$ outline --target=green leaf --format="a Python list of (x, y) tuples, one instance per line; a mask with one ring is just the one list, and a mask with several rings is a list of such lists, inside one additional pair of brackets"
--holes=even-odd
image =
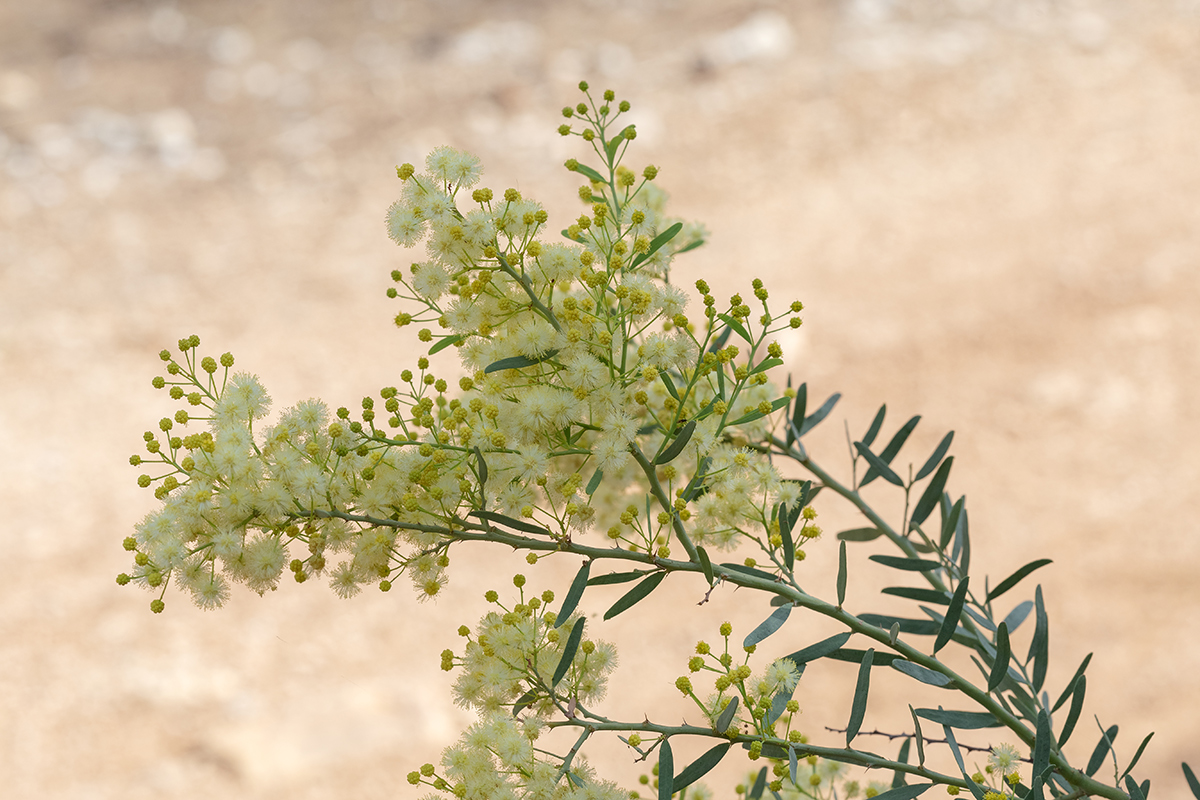
[(1008, 628), (1006, 622), (1001, 622), (997, 631), (996, 644), (996, 653), (988, 683), (988, 692), (995, 692), (1008, 673), (1010, 657), (1010, 646)]
[(1062, 727), (1058, 742), (1059, 750), (1065, 745), (1076, 725), (1083, 707), (1086, 691), (1086, 675), (1080, 674), (1074, 682), (1075, 687), (1072, 697), (1072, 702), (1066, 719)]
[(671, 800), (675, 790), (674, 783), (674, 775), (673, 754), (668, 738), (663, 738), (660, 747), (658, 778), (658, 792), (659, 800)]
[(851, 633), (847, 632), (830, 637), (784, 657), (794, 663), (798, 668), (802, 668), (808, 662), (817, 660), (830, 655), (841, 648), (851, 637)]
[(860, 665), (852, 707), (846, 731), (846, 747), (850, 747), (853, 740), (859, 731), (865, 714), (869, 689), (870, 673), (875, 652), (873, 648), (867, 650), (864, 654)]
[[(983, 800), (984, 796), (981, 788), (966, 774), (963, 758), (960, 749), (954, 736), (952, 727), (943, 723), (943, 730), (945, 738), (951, 750), (957, 764), (966, 782), (968, 789), (977, 800)], [(946, 713), (939, 707), (938, 712)], [(919, 709), (917, 713), (921, 713)]]
[[(731, 426), (746, 424), (766, 416), (762, 411), (756, 409), (727, 424)], [(790, 401), (785, 397), (781, 397), (772, 402), (771, 407), (771, 412), (767, 413), (773, 413), (785, 407)]]
[(513, 712), (512, 711), (514, 718), (523, 710), (536, 698), (536, 691), (531, 689), (522, 694), (514, 703)]
[(1034, 606), (1033, 601), (1026, 600), (1014, 607), (1006, 617), (1004, 621), (1008, 626), (1010, 633), (1015, 631), (1024, 621)]
[[(920, 420), (920, 416), (914, 416), (903, 425), (892, 438), (878, 457), (885, 465), (889, 465), (895, 457), (909, 436)], [(877, 465), (868, 459), (871, 465), (860, 484), (859, 488), (872, 482), (878, 477), (883, 477), (890, 482), (902, 485), (899, 481), (892, 481), (883, 470), (879, 469)]]
[(486, 483), (488, 476), (488, 468), (479, 447), (477, 446), (473, 448), (477, 459), (477, 468), (480, 485), (481, 490)]
[(795, 749), (793, 746), (789, 746), (788, 750), (789, 764), (789, 777), (793, 784), (799, 785), (797, 779), (798, 761)]
[(948, 727), (969, 730), (1000, 727), (1001, 723), (987, 712), (948, 711), (940, 709), (917, 709), (916, 714), (920, 717)]
[(787, 434), (787, 444), (790, 447), (799, 434), (803, 426), (806, 409), (806, 403), (807, 395), (806, 382), (798, 388), (793, 407), (792, 417)]
[[(723, 743), (715, 746), (703, 754), (673, 778), (673, 791), (678, 791), (690, 785), (713, 769), (723, 758), (731, 747), (733, 743)], [(660, 784), (661, 782), (661, 765), (660, 767)]]
[(605, 144), (605, 148), (610, 160), (615, 158), (616, 151), (626, 140), (626, 134), (635, 129), (634, 125), (630, 124)]
[(705, 244), (706, 239), (700, 238), (692, 241), (675, 251), (676, 255), (688, 252), (697, 248)]
[(765, 372), (769, 369), (772, 369), (781, 365), (785, 361), (781, 359), (765, 359), (760, 361), (756, 367), (750, 371), (750, 375), (760, 372)]
[(948, 450), (955, 433), (951, 431), (943, 438), (931, 456), (921, 468), (916, 475), (914, 480), (919, 481), (935, 469)]
[(757, 776), (750, 793), (747, 797), (747, 800), (760, 800), (766, 785), (766, 779), (768, 770), (766, 766), (762, 767)]
[(1144, 791), (1131, 776), (1125, 776), (1125, 783), (1131, 800), (1146, 800), (1146, 796)]
[(918, 757), (918, 765), (923, 767), (925, 762), (922, 731), (919, 720), (913, 707), (909, 704), (910, 713), (914, 723), (914, 735), (916, 742)]
[(969, 516), (965, 506), (959, 518), (958, 535), (955, 546), (955, 556), (958, 560), (960, 572), (964, 576), (969, 574), (970, 556), (969, 521)]
[[(765, 724), (768, 726), (773, 725), (783, 714), (786, 710), (787, 703), (791, 699), (794, 692), (794, 686), (792, 690), (779, 690), (773, 695), (770, 707), (765, 718)], [(799, 669), (799, 675), (803, 676), (803, 667)]]
[(878, 411), (871, 424), (867, 432), (863, 437), (861, 441), (868, 447), (872, 444), (879, 432), (886, 415), (886, 404), (883, 404)]
[(1083, 660), (1076, 672), (1052, 708), (1052, 713), (1057, 711), (1074, 691), (1077, 681), (1084, 673), (1092, 657), (1093, 653), (1089, 653)]
[(681, 399), (676, 388), (669, 375), (666, 371), (661, 371), (659, 376), (671, 397), (678, 401)]
[(708, 555), (705, 549), (701, 546), (697, 546), (697, 553), (703, 573), (709, 585), (712, 586), (714, 581), (713, 569)]
[[(906, 737), (902, 744), (896, 760), (899, 763), (908, 764), (911, 745), (911, 738)], [(905, 773), (897, 769), (894, 772), (891, 788), (895, 789), (906, 785), (905, 777)]]
[(558, 684), (568, 671), (581, 641), (584, 628), (585, 618), (579, 617), (572, 628), (564, 647), (560, 660), (556, 667), (551, 683), (551, 689)]
[[(852, 663), (859, 663), (863, 660), (865, 651), (859, 649), (845, 648), (841, 648), (827, 655), (827, 657), (835, 660), (844, 661)], [(872, 666), (890, 666), (893, 662), (902, 657), (895, 653), (875, 652), (872, 661)]]
[(825, 402), (817, 411), (805, 418), (799, 430), (800, 437), (804, 435), (826, 418), (841, 397), (841, 393), (836, 393), (829, 398)]
[(481, 510), (472, 510), (469, 515), (484, 519), (491, 522), (496, 522), (511, 528), (525, 532), (545, 535), (549, 535), (552, 533), (545, 528), (494, 512), (490, 512)]
[(625, 572), (604, 574), (593, 577), (588, 580), (588, 585), (593, 586), (619, 584), (635, 580), (645, 575), (649, 574), (654, 570), (636, 570)]
[(696, 470), (684, 491), (683, 498), (689, 502), (707, 491), (703, 484), (706, 473), (711, 461), (711, 457), (704, 457), (700, 462)]
[(816, 496), (822, 487), (818, 487), (814, 492), (811, 480), (805, 480), (801, 487), (799, 501), (792, 513), (793, 517), (793, 525), (804, 507), (806, 507)]
[(761, 623), (745, 637), (743, 646), (747, 647), (758, 644), (776, 632), (785, 623), (791, 612), (792, 604), (785, 604), (776, 609), (768, 618)]
[(603, 473), (601, 469), (597, 468), (593, 473), (586, 486), (585, 492), (589, 497), (593, 495), (603, 480)]
[(714, 353), (724, 348), (725, 345), (730, 337), (731, 329), (727, 326), (712, 342), (709, 347), (707, 352)]
[(738, 320), (727, 314), (718, 314), (717, 317), (726, 324), (729, 329), (731, 329), (753, 347), (754, 342), (750, 335), (742, 324)]
[(779, 517), (784, 563), (790, 573), (794, 568), (795, 547), (792, 533), (794, 521), (789, 513), (787, 513), (785, 504), (781, 503), (779, 507)]
[(890, 483), (899, 487), (903, 487), (903, 481), (880, 457), (871, 452), (871, 450), (860, 442), (855, 442), (854, 446), (859, 454), (863, 456), (870, 466), (863, 482), (859, 484), (859, 489), (869, 481), (867, 479), (873, 480), (875, 476), (880, 476)]
[(922, 524), (936, 506), (940, 499), (953, 464), (954, 457), (950, 457), (943, 462), (920, 497), (912, 513), (910, 524)]
[(434, 355), (444, 349), (464, 340), (467, 337), (464, 335), (450, 335), (442, 338), (428, 350), (428, 355)]
[(696, 426), (695, 420), (688, 420), (670, 446), (665, 449), (655, 461), (656, 466), (668, 463), (681, 454), (692, 436)]
[(940, 550), (945, 551), (958, 527), (959, 520), (965, 503), (965, 494), (954, 504), (945, 520), (943, 522), (939, 547)]
[(873, 540), (883, 535), (883, 531), (875, 527), (865, 527), (861, 528), (849, 529), (838, 533), (836, 538), (843, 541), (864, 542)]
[(732, 723), (738, 707), (738, 698), (735, 694), (730, 700), (719, 716), (714, 729), (721, 735), (728, 730)]
[(1040, 691), (1045, 679), (1048, 663), (1048, 618), (1040, 584), (1035, 591), (1035, 614), (1036, 626), (1026, 663), (1032, 658), (1033, 664), (1031, 679), (1034, 692)]
[(484, 369), (485, 374), (489, 374), (495, 372), (510, 369), (520, 369), (538, 364), (554, 357), (558, 352), (558, 350), (549, 350), (541, 356), (537, 358), (531, 358), (521, 355), (501, 359), (490, 364)]
[(877, 555), (871, 555), (868, 560), (899, 570), (926, 572), (943, 568), (941, 563), (936, 561), (895, 556)]
[(608, 620), (628, 609), (651, 593), (662, 582), (667, 572), (659, 571), (644, 579), (622, 597), (605, 612), (603, 619)]
[(1189, 788), (1197, 800), (1200, 800), (1200, 782), (1193, 771), (1185, 761), (1182, 765), (1182, 769)]
[(936, 590), (911, 587), (889, 587), (882, 589), (881, 593), (939, 605), (948, 605), (951, 599), (943, 592)]
[(665, 230), (657, 235), (650, 243), (649, 248), (646, 252), (635, 257), (631, 263), (629, 268), (634, 268), (650, 258), (664, 245), (672, 239), (679, 233), (683, 226), (681, 222), (676, 222)]
[[(1032, 779), (1041, 779), (1043, 775), (1049, 766), (1053, 734), (1049, 717), (1043, 709), (1038, 712), (1034, 747), (1032, 757)], [(1033, 780), (1031, 787), (1030, 800), (1042, 800), (1041, 783), (1037, 780)]]
[(726, 569), (746, 575), (774, 582), (777, 578), (770, 573), (740, 564), (724, 562), (719, 565)]
[(858, 618), (867, 623), (886, 630), (898, 625), (898, 631), (919, 635), (934, 635), (938, 633), (940, 627), (940, 623), (927, 620), (900, 618), (888, 615), (870, 614), (860, 614)]
[(1029, 563), (1019, 569), (999, 584), (988, 593), (986, 601), (991, 602), (1014, 587), (1024, 578), (1036, 570), (1049, 564), (1053, 563), (1051, 559), (1040, 559)]
[(1085, 774), (1089, 776), (1093, 776), (1102, 764), (1107, 756), (1118, 733), (1118, 725), (1113, 725), (1107, 730), (1103, 732), (1101, 738), (1093, 752), (1085, 769)]
[(888, 790), (875, 796), (876, 800), (909, 800), (919, 796), (935, 785), (933, 784), (918, 784), (914, 785), (904, 785), (894, 788)]
[(607, 183), (606, 179), (597, 171), (583, 164), (577, 164), (573, 171), (580, 173), (594, 182), (601, 183)]
[(570, 587), (556, 618), (555, 628), (560, 627), (575, 609), (588, 582), (591, 561), (585, 561), (579, 570)]
[(844, 603), (847, 584), (847, 554), (845, 541), (841, 541), (839, 551), (839, 565), (836, 584), (837, 588), (838, 607), (840, 608)]
[(941, 688), (949, 686), (952, 682), (950, 678), (942, 674), (901, 658), (899, 658), (890, 663), (893, 668), (925, 684)]
[(952, 597), (940, 631), (935, 642), (933, 651), (935, 654), (950, 641), (957, 628), (968, 589), (969, 578), (963, 578), (956, 589)]
[(1122, 773), (1122, 777), (1128, 777), (1140, 759), (1146, 747), (1154, 735), (1153, 731), (1144, 738), (1144, 739), (1138, 748), (1134, 756)]
[(563, 237), (575, 242), (582, 244), (586, 244), (586, 239), (581, 235), (577, 237), (572, 237), (567, 229), (562, 229), (561, 233)]

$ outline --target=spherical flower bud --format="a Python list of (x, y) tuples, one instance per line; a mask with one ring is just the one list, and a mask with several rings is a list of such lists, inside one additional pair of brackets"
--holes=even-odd
[(137, 482), (139, 487), (144, 488), (148, 488), (151, 484), (151, 479), (149, 475), (143, 474), (138, 477)]
[(624, 138), (627, 140), (632, 140), (636, 138), (636, 129), (631, 125), (626, 128), (623, 132)]
[(507, 203), (512, 203), (520, 201), (521, 195), (519, 191), (514, 188), (505, 189), (504, 198)]
[(658, 173), (658, 167), (651, 165), (647, 165), (643, 171), (643, 177), (647, 180), (654, 180)]
[(750, 744), (749, 753), (749, 758), (752, 760), (756, 760), (761, 757), (762, 747), (762, 741), (755, 741)]
[(165, 603), (160, 599), (156, 599), (151, 602), (150, 607), (152, 612), (156, 614), (162, 613), (165, 608)]
[(585, 141), (592, 142), (595, 138), (595, 133), (592, 129), (588, 128), (582, 132), (582, 137)]
[(692, 692), (692, 685), (690, 679), (686, 676), (681, 676), (676, 680), (675, 685), (685, 696)]
[(413, 165), (409, 163), (404, 163), (396, 168), (398, 177), (403, 180), (407, 180), (415, 174), (415, 169)]
[(421, 780), (420, 772), (414, 771), (407, 774), (407, 780), (411, 785), (418, 785)]
[(513, 583), (516, 587), (520, 588), (524, 586), (526, 582), (525, 576), (521, 574), (516, 574), (513, 578)]

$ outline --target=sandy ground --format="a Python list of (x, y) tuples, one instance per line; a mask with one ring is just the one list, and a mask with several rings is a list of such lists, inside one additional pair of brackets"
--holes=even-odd
[[(10, 0), (0, 5), (0, 537), (8, 568), (0, 598), (0, 782), (12, 799), (416, 797), (402, 776), (447, 745), (467, 718), (451, 705), (436, 654), (481, 613), (480, 588), (503, 585), (517, 566), (488, 551), (462, 560), (446, 600), (420, 608), (406, 591), (339, 601), (319, 585), (291, 586), (264, 600), (241, 592), (225, 610), (204, 615), (176, 596), (162, 617), (149, 614), (147, 596), (112, 582), (127, 563), (119, 541), (153, 504), (125, 460), (170, 404), (148, 386), (161, 348), (190, 333), (261, 375), (281, 407), (314, 395), (340, 406), (394, 381), (415, 343), (390, 325), (387, 272), (408, 262), (385, 237), (381, 218), (399, 189), (392, 167), (447, 142), (482, 156), (489, 186), (518, 186), (562, 220), (574, 213), (575, 181), (559, 166), (574, 150), (553, 131), (582, 76), (633, 101), (640, 134), (634, 160), (658, 164), (679, 214), (706, 221), (712, 241), (676, 265), (680, 283), (704, 276), (724, 295), (761, 276), (776, 295), (798, 295), (808, 307), (803, 335), (788, 343), (788, 368), (816, 394), (845, 393), (815, 452), (845, 473), (842, 419), (859, 431), (886, 399), (891, 430), (913, 413), (925, 415), (909, 457), (919, 462), (946, 430), (956, 430), (953, 488), (970, 496), (977, 566), (997, 580), (1037, 556), (1056, 560), (1040, 573), (1052, 618), (1052, 693), (1090, 651), (1089, 711), (1122, 727), (1117, 750), (1127, 760), (1145, 733), (1158, 731), (1139, 768), (1160, 797), (1182, 797), (1181, 759), (1200, 765), (1198, 478), (1200, 259), (1200, 7), (1194, 2), (694, 2), (199, 2), (170, 5), (92, 0)], [(621, 617), (603, 631), (626, 648), (619, 677), (640, 687), (612, 703), (623, 714), (683, 714), (670, 689), (694, 642), (722, 617), (745, 629), (766, 614), (730, 596), (670, 623)], [(846, 718), (845, 676), (810, 673), (799, 693), (815, 739)], [(881, 689), (866, 724), (896, 731), (907, 725), (901, 692)], [(816, 639), (821, 627), (800, 621), (771, 641), (780, 654)], [(809, 559), (812, 586), (833, 586), (829, 540)], [(1099, 733), (1083, 723), (1067, 750), (1082, 763)], [(541, 579), (561, 590), (576, 565), (562, 562)], [(853, 523), (828, 506), (829, 529)], [(678, 586), (672, 595), (687, 605), (696, 587)], [(864, 588), (884, 578), (861, 567)]]

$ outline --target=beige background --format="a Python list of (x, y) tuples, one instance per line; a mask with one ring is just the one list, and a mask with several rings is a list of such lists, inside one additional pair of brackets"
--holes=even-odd
[[(953, 489), (970, 495), (976, 571), (997, 580), (1037, 556), (1056, 560), (1040, 573), (1051, 612), (1054, 695), (1089, 650), (1089, 710), (1122, 727), (1117, 750), (1125, 760), (1150, 729), (1158, 732), (1138, 771), (1161, 797), (1181, 797), (1180, 760), (1200, 765), (1197, 490), (1200, 279), (1200, 7), (1194, 2), (656, 2), (130, 2), (11, 0), (0, 5), (0, 537), (5, 565), (0, 601), (0, 783), (12, 798), (415, 798), (402, 775), (437, 754), (467, 718), (451, 706), (436, 652), (459, 645), (452, 628), (478, 617), (482, 588), (503, 586), (519, 564), (487, 550), (461, 559), (446, 600), (419, 608), (407, 590), (341, 602), (320, 585), (288, 586), (265, 600), (240, 592), (225, 610), (203, 615), (172, 594), (165, 615), (151, 616), (147, 596), (112, 581), (127, 564), (119, 540), (154, 503), (124, 460), (171, 404), (149, 386), (159, 349), (195, 331), (210, 354), (231, 349), (284, 406), (313, 395), (350, 406), (409, 365), (415, 342), (390, 325), (387, 272), (408, 262), (384, 236), (383, 212), (399, 190), (392, 167), (447, 142), (483, 156), (488, 186), (517, 186), (563, 221), (574, 212), (575, 180), (558, 166), (577, 151), (553, 132), (580, 76), (633, 101), (640, 134), (632, 161), (657, 163), (678, 213), (707, 222), (712, 242), (676, 264), (679, 283), (705, 277), (724, 295), (762, 276), (775, 295), (807, 303), (805, 332), (788, 343), (788, 368), (816, 394), (846, 393), (815, 449), (845, 474), (842, 420), (861, 433), (881, 400), (892, 410), (884, 435), (915, 412), (925, 416), (905, 455), (919, 463), (946, 430), (956, 429)], [(744, 632), (767, 613), (727, 593), (703, 609), (661, 623), (623, 616), (602, 631), (623, 646), (622, 679), (640, 687), (612, 704), (613, 715), (686, 714), (670, 687), (695, 640), (728, 617)], [(799, 693), (812, 737), (835, 743), (848, 706), (844, 670), (811, 671)], [(903, 683), (880, 687), (866, 726), (904, 730)], [(824, 630), (798, 617), (763, 650), (781, 654), (815, 640)], [(808, 586), (830, 591), (832, 536), (812, 548)], [(861, 567), (852, 579), (850, 608), (877, 612), (868, 589), (888, 576)], [(1090, 721), (1067, 748), (1082, 763), (1099, 735)], [(564, 561), (538, 582), (562, 589), (577, 564)], [(686, 604), (698, 597), (696, 586), (663, 587)], [(853, 523), (824, 505), (828, 529)]]

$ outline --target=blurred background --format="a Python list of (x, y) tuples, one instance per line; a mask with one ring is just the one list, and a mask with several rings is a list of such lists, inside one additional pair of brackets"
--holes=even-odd
[[(125, 461), (173, 404), (150, 386), (159, 350), (194, 332), (210, 355), (232, 349), (240, 367), (260, 374), (281, 408), (312, 396), (352, 407), (410, 364), (416, 341), (392, 326), (387, 273), (411, 260), (386, 239), (382, 217), (400, 188), (393, 167), (445, 142), (481, 155), (489, 187), (516, 187), (547, 204), (553, 225), (577, 214), (576, 179), (560, 167), (579, 142), (554, 133), (581, 77), (630, 101), (639, 132), (630, 162), (657, 164), (677, 214), (707, 223), (710, 243), (675, 263), (679, 284), (705, 277), (724, 296), (762, 276), (775, 297), (805, 301), (804, 332), (784, 343), (789, 370), (817, 401), (837, 390), (845, 394), (812, 449), (838, 475), (848, 471), (842, 421), (860, 436), (881, 401), (890, 408), (884, 436), (914, 413), (924, 418), (901, 458), (920, 463), (946, 431), (955, 429), (953, 491), (969, 496), (976, 568), (997, 581), (1035, 557), (1055, 559), (1004, 601), (1024, 599), (1041, 580), (1051, 615), (1052, 697), (1090, 651), (1088, 711), (1067, 750), (1083, 764), (1104, 727), (1119, 722), (1118, 754), (1124, 764), (1147, 732), (1158, 731), (1136, 771), (1163, 797), (1182, 796), (1181, 759), (1200, 766), (1200, 587), (1200, 489), (1200, 349), (1200, 2), (830, 0), (809, 3), (658, 0), (531, 2), (5, 0), (0, 9), (0, 542), (6, 566), (0, 596), (0, 781), (11, 798), (416, 798), (403, 775), (437, 756), (470, 718), (452, 705), (436, 653), (461, 646), (453, 628), (478, 619), (483, 588), (503, 588), (523, 563), (489, 551), (461, 554), (445, 599), (419, 608), (407, 589), (341, 601), (318, 583), (259, 598), (240, 590), (224, 610), (203, 614), (172, 593), (163, 616), (149, 613), (149, 597), (112, 579), (129, 565), (119, 542), (155, 503)], [(624, 648), (612, 716), (688, 715), (672, 685), (697, 640), (726, 618), (743, 634), (769, 613), (728, 593), (670, 620), (626, 615), (592, 631)], [(848, 671), (812, 669), (798, 691), (811, 739), (836, 743), (849, 709)], [(880, 682), (864, 730), (906, 731), (909, 684)], [(796, 616), (761, 652), (779, 656), (819, 639), (825, 628)], [(831, 592), (837, 543), (830, 534), (810, 549), (808, 585)], [(850, 610), (879, 611), (868, 590), (889, 577), (862, 566), (851, 576)], [(533, 582), (563, 591), (579, 562), (561, 561)], [(598, 760), (629, 786), (640, 768), (617, 750)], [(682, 582), (661, 591), (691, 609), (699, 590)], [(829, 533), (857, 522), (818, 503)], [(893, 752), (878, 736), (859, 746)], [(591, 613), (612, 601), (598, 590)]]

